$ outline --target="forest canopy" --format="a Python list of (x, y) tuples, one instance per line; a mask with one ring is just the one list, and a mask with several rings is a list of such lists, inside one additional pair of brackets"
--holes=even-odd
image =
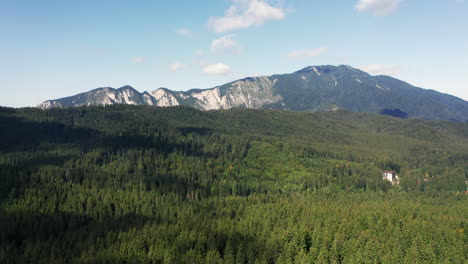
[[(468, 176), (468, 123), (395, 118), (388, 116), (340, 111), (315, 113), (238, 109), (204, 112), (187, 107), (164, 108), (118, 105), (109, 107), (87, 107), (42, 110), (33, 108), (13, 109), (0, 107), (0, 262), (75, 263), (359, 263), (464, 263), (468, 256), (466, 229), (468, 217), (466, 187)], [(394, 185), (382, 179), (382, 171), (397, 171), (401, 184)]]

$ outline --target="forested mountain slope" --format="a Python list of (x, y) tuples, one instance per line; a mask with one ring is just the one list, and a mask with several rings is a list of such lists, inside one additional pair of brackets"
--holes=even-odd
[(236, 108), (269, 109), (303, 111), (330, 111), (340, 109), (355, 112), (378, 113), (385, 111), (397, 109), (408, 116), (426, 119), (468, 121), (468, 103), (462, 99), (435, 91), (418, 88), (400, 80), (387, 76), (374, 76), (346, 65), (334, 66), (326, 65), (308, 67), (290, 74), (279, 74), (271, 76), (254, 77), (246, 78), (209, 89), (194, 89), (187, 91), (172, 91), (165, 88), (161, 88), (154, 91), (141, 93), (130, 86), (125, 86), (118, 89), (108, 88), (100, 88), (73, 96), (54, 100), (49, 100), (39, 105), (40, 108), (88, 106), (123, 104), (160, 106), (165, 107), (170, 106), (185, 105), (204, 110), (218, 110)]
[[(312, 113), (269, 110), (236, 109), (206, 112), (183, 106), (163, 108), (116, 105), (104, 107), (53, 108), (48, 110), (0, 108), (0, 262), (75, 263), (117, 262), (128, 263), (432, 263), (463, 263), (468, 256), (466, 230), (468, 216), (464, 182), (468, 179), (468, 124), (446, 121), (429, 121), (341, 111)], [(399, 171), (400, 186), (393, 186), (381, 178), (382, 169)]]

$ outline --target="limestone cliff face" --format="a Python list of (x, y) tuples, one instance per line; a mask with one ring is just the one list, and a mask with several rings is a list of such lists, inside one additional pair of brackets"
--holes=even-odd
[(240, 80), (221, 86), (216, 87), (209, 89), (195, 89), (184, 92), (177, 92), (164, 88), (160, 88), (155, 91), (140, 93), (131, 87), (127, 86), (117, 89), (109, 88), (101, 88), (85, 93), (69, 97), (56, 100), (49, 100), (39, 105), (40, 108), (67, 107), (74, 107), (86, 105), (108, 105), (119, 104), (146, 105), (164, 107), (183, 105), (188, 105), (201, 110), (210, 110), (229, 109), (234, 107), (253, 108), (260, 108), (266, 104), (274, 103), (281, 100), (281, 96), (276, 95), (273, 88), (274, 84), (268, 77), (255, 77)]
[(120, 104), (139, 105), (144, 104), (151, 98), (146, 98), (133, 88), (129, 86), (125, 86), (118, 89), (114, 89), (109, 87), (101, 88), (96, 89), (89, 92), (84, 93), (73, 96), (55, 100), (50, 100), (46, 101), (37, 107), (45, 109), (56, 107), (70, 107), (98, 105), (107, 105)]
[(49, 100), (42, 103), (37, 106), (39, 108), (45, 109), (54, 108), (59, 108), (63, 107), (61, 103), (59, 101), (53, 100)]
[(204, 110), (230, 109), (234, 107), (253, 108), (261, 108), (265, 105), (277, 102), (281, 100), (281, 96), (275, 94), (273, 89), (274, 83), (267, 77), (254, 77), (240, 80), (218, 87), (206, 90), (196, 91), (190, 91), (184, 94), (189, 97), (196, 99), (193, 106), (199, 109)]
[(170, 90), (163, 88), (158, 89), (158, 90), (150, 92), (149, 93), (154, 99), (156, 101), (155, 106), (165, 107), (181, 105), (177, 99)]

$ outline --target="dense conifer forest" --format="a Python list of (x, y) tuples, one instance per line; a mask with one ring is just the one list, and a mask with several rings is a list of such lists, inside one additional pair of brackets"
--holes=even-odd
[[(340, 111), (317, 113), (236, 109), (225, 111), (202, 112), (188, 107), (162, 108), (118, 105), (109, 107), (86, 107), (48, 110), (0, 108), (0, 263), (393, 263), (468, 263), (468, 197), (465, 193), (468, 176), (468, 122), (428, 121)], [(382, 179), (383, 170), (394, 170), (400, 175), (400, 185), (394, 185)]]

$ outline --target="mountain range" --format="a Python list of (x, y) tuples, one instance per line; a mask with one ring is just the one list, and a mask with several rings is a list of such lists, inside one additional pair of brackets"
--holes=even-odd
[(390, 112), (397, 110), (405, 116), (416, 118), (461, 121), (468, 121), (468, 102), (454, 96), (416, 87), (395, 78), (383, 75), (373, 76), (365, 72), (347, 65), (334, 66), (327, 65), (323, 66), (311, 66), (289, 74), (279, 74), (270, 76), (250, 77), (242, 79), (209, 89), (193, 89), (186, 91), (175, 91), (165, 88), (160, 88), (154, 91), (141, 93), (129, 85), (116, 89), (108, 87), (100, 88), (72, 96), (59, 99), (46, 101), (37, 107), (41, 108), (68, 107), (123, 104), (157, 106), (164, 107), (182, 105), (186, 105), (202, 110), (219, 110), (237, 108), (273, 109), (299, 111), (324, 111), (345, 110), (353, 112), (381, 113)]

